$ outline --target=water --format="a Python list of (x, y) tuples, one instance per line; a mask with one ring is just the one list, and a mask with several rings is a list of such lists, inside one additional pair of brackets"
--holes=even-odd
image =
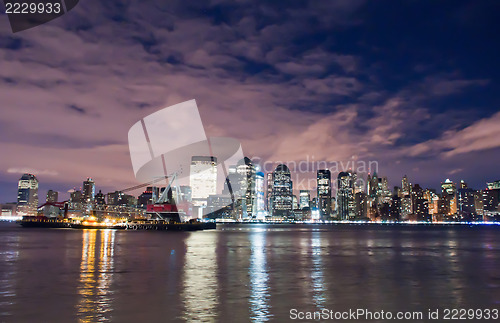
[(12, 223), (0, 223), (0, 322), (60, 322), (79, 321), (86, 322), (105, 321), (134, 322), (203, 321), (241, 322), (288, 321), (293, 308), (299, 311), (317, 311), (323, 309), (339, 311), (362, 308), (374, 311), (425, 311), (438, 308), (500, 308), (500, 229), (491, 227), (363, 227), (239, 225), (220, 225), (217, 230), (190, 233), (181, 232), (47, 229), (23, 229)]

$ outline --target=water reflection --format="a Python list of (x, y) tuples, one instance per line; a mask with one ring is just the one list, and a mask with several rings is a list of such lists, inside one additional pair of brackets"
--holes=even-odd
[(216, 248), (216, 236), (214, 232), (199, 232), (190, 234), (186, 241), (187, 247), (184, 269), (183, 289), (184, 309), (183, 319), (189, 322), (198, 321), (214, 321), (217, 315), (218, 297), (216, 293), (218, 285), (216, 274), (217, 270), (215, 246)]
[(313, 291), (313, 299), (314, 303), (320, 310), (325, 308), (325, 294), (326, 290), (323, 269), (322, 257), (322, 252), (321, 239), (320, 232), (313, 232), (311, 237), (312, 259), (312, 263), (311, 276)]
[(0, 270), (0, 307), (2, 310), (0, 316), (13, 315), (7, 309), (15, 304), (16, 296), (16, 274), (17, 272), (16, 267), (19, 256), (19, 238), (16, 237), (6, 243), (9, 249), (0, 251), (0, 262), (2, 270)]
[(113, 257), (114, 253), (115, 234), (115, 230), (105, 230), (83, 229), (82, 254), (80, 268), (80, 276), (78, 288), (78, 293), (80, 297), (80, 301), (77, 305), (77, 310), (80, 321), (84, 322), (105, 321), (110, 320), (111, 302), (111, 294), (110, 287), (113, 277), (114, 261)]
[(265, 232), (256, 232), (251, 235), (251, 256), (249, 272), (250, 276), (251, 294), (250, 299), (251, 321), (260, 322), (268, 321), (271, 317), (270, 312), (269, 300), (270, 296), (268, 283), (269, 277), (267, 270), (266, 257), (266, 236)]

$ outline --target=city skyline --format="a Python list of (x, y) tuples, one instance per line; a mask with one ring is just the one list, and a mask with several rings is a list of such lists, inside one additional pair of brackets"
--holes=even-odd
[[(251, 219), (264, 220), (282, 219), (289, 220), (321, 219), (387, 221), (496, 221), (500, 211), (498, 202), (500, 198), (500, 180), (489, 182), (486, 187), (478, 190), (472, 188), (463, 180), (456, 182), (447, 179), (440, 184), (441, 192), (434, 188), (422, 187), (416, 182), (412, 183), (406, 175), (401, 179), (400, 185), (389, 188), (387, 177), (368, 173), (365, 181), (363, 173), (359, 174), (353, 171), (342, 171), (335, 174), (338, 180), (332, 180), (332, 173), (327, 169), (317, 169), (316, 196), (311, 198), (311, 189), (306, 190), (300, 189), (298, 194), (293, 190), (294, 182), (289, 168), (284, 164), (280, 164), (271, 172), (267, 173), (268, 180), (267, 187), (264, 186), (265, 172), (261, 172), (261, 166), (253, 163), (248, 157), (229, 167), (229, 173), (222, 192), (217, 191), (217, 156), (193, 156), (189, 178), (190, 186), (170, 186), (176, 177), (170, 178), (168, 187), (174, 192), (165, 195), (175, 197), (176, 203), (191, 203), (195, 209), (193, 217), (228, 218), (239, 220)], [(122, 205), (145, 210), (148, 204), (164, 203), (157, 199), (163, 190), (158, 180), (130, 188), (103, 194), (101, 190), (96, 195), (96, 184), (89, 176), (83, 183), (81, 190), (71, 192), (69, 203), (86, 212), (94, 208), (89, 205)], [(35, 215), (39, 204), (46, 205), (43, 200), (38, 204), (39, 182), (34, 174), (24, 174), (18, 181), (17, 213), (22, 214)], [(58, 192), (51, 189), (46, 194), (47, 206), (43, 209), (43, 213), (53, 217), (60, 213), (61, 201), (58, 201)], [(139, 197), (132, 192), (151, 184)], [(5, 211), (11, 212), (13, 206), (7, 203)]]
[[(318, 160), (348, 161), (354, 156), (361, 160), (377, 160), (381, 173), (397, 179), (406, 174), (426, 187), (437, 187), (442, 178), (463, 179), (476, 188), (500, 177), (496, 164), (500, 157), (499, 69), (495, 53), (499, 45), (488, 37), (490, 30), (495, 30), (495, 4), (491, 2), (395, 3), (390, 6), (362, 1), (341, 1), (333, 3), (258, 4), (220, 2), (181, 6), (176, 2), (158, 3), (156, 7), (161, 14), (147, 20), (134, 13), (152, 10), (149, 5), (137, 3), (120, 4), (116, 2), (81, 4), (63, 17), (42, 26), (16, 34), (11, 33), (6, 19), (0, 20), (0, 56), (0, 93), (2, 104), (1, 126), (0, 197), (2, 201), (15, 200), (15, 194), (9, 186), (25, 172), (37, 173), (41, 181), (63, 193), (90, 174), (107, 191), (136, 184), (127, 152), (126, 133), (135, 121), (162, 108), (196, 98), (208, 136), (226, 136), (239, 139), (247, 156), (260, 156), (263, 161), (300, 161), (311, 155)], [(418, 12), (425, 12), (427, 19), (421, 19)], [(404, 21), (391, 19), (404, 16)]]

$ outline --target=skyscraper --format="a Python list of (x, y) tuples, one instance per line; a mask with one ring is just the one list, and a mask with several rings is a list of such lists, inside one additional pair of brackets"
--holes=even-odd
[(271, 172), (267, 174), (267, 179), (266, 184), (267, 188), (266, 193), (266, 205), (268, 213), (269, 214), (271, 215), (272, 213), (272, 196), (274, 180), (273, 179), (273, 173)]
[(257, 172), (255, 175), (255, 199), (253, 205), (253, 209), (252, 213), (254, 217), (258, 219), (263, 220), (265, 219), (265, 203), (264, 180), (264, 173), (262, 172)]
[(256, 197), (255, 184), (255, 175), (256, 173), (255, 168), (252, 162), (249, 158), (245, 157), (245, 158), (239, 161), (236, 167), (236, 171), (238, 175), (238, 180), (240, 192), (241, 203), (236, 205), (241, 205), (242, 211), (241, 213), (243, 218), (249, 217), (253, 217), (253, 205), (255, 201)]
[(442, 213), (446, 216), (450, 216), (450, 217), (454, 216), (457, 212), (457, 197), (456, 193), (457, 193), (456, 185), (450, 179), (446, 179), (445, 183), (441, 183), (442, 193), (441, 192), (440, 208)]
[(330, 205), (331, 207), (331, 175), (330, 170), (326, 169), (322, 170), (317, 170), (317, 190), (318, 204), (318, 208), (322, 217), (329, 217), (331, 212)]
[(300, 209), (309, 208), (310, 206), (310, 191), (308, 190), (300, 190), (299, 197), (299, 207)]
[(273, 175), (273, 186), (272, 197), (273, 215), (286, 217), (291, 215), (293, 199), (292, 194), (293, 190), (290, 170), (286, 165), (280, 164), (275, 168)]
[(215, 195), (217, 188), (217, 158), (212, 156), (193, 156), (191, 160), (190, 171), (190, 184), (192, 191), (192, 197), (193, 205), (198, 206), (207, 206), (207, 199), (209, 195)]
[(33, 216), (37, 214), (38, 200), (38, 188), (39, 184), (37, 178), (32, 174), (24, 174), (19, 180), (18, 184), (18, 188), (17, 209), (19, 215), (29, 215)]
[(354, 182), (355, 180), (352, 172), (340, 172), (338, 176), (337, 204), (337, 217), (341, 220), (346, 220), (355, 219)]
[(83, 182), (83, 192), (82, 190), (83, 195), (84, 203), (92, 203), (94, 199), (95, 193), (95, 183), (91, 178), (87, 178), (87, 180)]
[(48, 190), (46, 197), (46, 202), (49, 203), (53, 203), (58, 201), (58, 191)]

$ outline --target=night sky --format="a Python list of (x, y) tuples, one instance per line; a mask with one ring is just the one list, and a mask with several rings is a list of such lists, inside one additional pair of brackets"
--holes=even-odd
[(18, 178), (25, 172), (35, 173), (39, 179), (41, 196), (48, 188), (65, 192), (80, 185), (89, 175), (104, 192), (136, 185), (128, 151), (127, 132), (136, 121), (164, 107), (195, 98), (208, 136), (229, 136), (239, 139), (247, 156), (272, 161), (298, 161), (306, 159), (333, 161), (361, 160), (379, 162), (379, 175), (387, 175), (391, 184), (397, 186), (405, 173), (412, 182), (435, 188), (447, 178), (457, 181), (463, 179), (476, 189), (485, 188), (486, 182), (499, 179), (500, 141), (499, 1), (261, 1), (107, 1), (85, 0), (66, 15), (42, 26), (13, 34), (4, 13), (0, 18), (0, 202), (16, 201)]

